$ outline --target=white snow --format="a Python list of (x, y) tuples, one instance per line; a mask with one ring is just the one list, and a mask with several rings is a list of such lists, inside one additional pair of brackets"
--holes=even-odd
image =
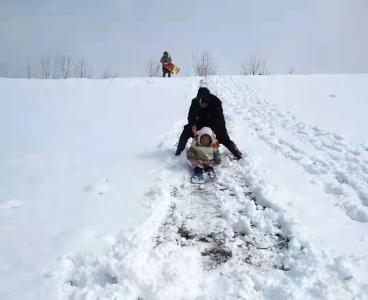
[(246, 82), (253, 88), (256, 89), (258, 95), (266, 100), (270, 103), (276, 104), (281, 110), (291, 112), (296, 116), (298, 120), (320, 127), (331, 132), (337, 132), (352, 142), (359, 144), (368, 141), (367, 120), (366, 114), (368, 110), (368, 89), (365, 88), (368, 78), (368, 74), (354, 74), (346, 75), (342, 74), (340, 75), (297, 75), (267, 76), (266, 80), (261, 76), (254, 76), (247, 78)]
[[(368, 299), (368, 124), (366, 120), (368, 89), (368, 74), (357, 75), (223, 76), (200, 78), (85, 80), (0, 80), (0, 299)], [(200, 186), (189, 184), (191, 172), (183, 153), (179, 158), (173, 155), (190, 103), (200, 85), (205, 85), (222, 100), (230, 136), (247, 156), (237, 163), (223, 146), (224, 162), (217, 170), (218, 181)]]

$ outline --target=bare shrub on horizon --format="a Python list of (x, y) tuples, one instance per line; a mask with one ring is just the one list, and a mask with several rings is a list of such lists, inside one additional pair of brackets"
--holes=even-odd
[(160, 68), (161, 70), (161, 64), (152, 59), (150, 59), (146, 64), (145, 68), (145, 72), (148, 77), (160, 77), (161, 75)]
[(73, 76), (77, 78), (91, 78), (91, 71), (90, 67), (89, 67), (86, 59), (85, 58), (81, 58), (74, 62), (73, 69)]
[(208, 50), (203, 50), (199, 57), (195, 56), (194, 54), (192, 55), (193, 61), (193, 68), (196, 76), (203, 76), (216, 75), (217, 73), (217, 66), (216, 66), (212, 57)]
[(41, 78), (48, 79), (50, 78), (51, 74), (51, 61), (49, 56), (46, 56), (42, 57), (40, 62), (41, 66)]
[(252, 54), (247, 61), (242, 64), (241, 69), (241, 74), (244, 75), (266, 75), (268, 72), (266, 61), (257, 54)]
[(60, 78), (65, 79), (70, 77), (72, 72), (72, 57), (69, 55), (62, 55), (60, 56), (56, 56), (54, 59), (54, 71), (53, 78), (58, 79), (56, 78)]
[(102, 77), (103, 79), (116, 78), (120, 76), (119, 72), (114, 71), (108, 68), (102, 73)]

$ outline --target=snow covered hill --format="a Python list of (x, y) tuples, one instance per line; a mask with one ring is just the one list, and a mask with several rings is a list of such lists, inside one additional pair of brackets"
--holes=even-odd
[[(235, 76), (200, 78), (85, 80), (0, 80), (0, 276), (0, 299), (368, 299), (368, 123), (364, 117), (367, 110), (368, 75), (254, 76), (253, 77)], [(237, 163), (223, 146), (224, 162), (218, 169), (218, 181), (195, 187), (189, 183), (190, 171), (184, 156), (173, 157), (178, 137), (185, 122), (188, 107), (199, 85), (205, 85), (222, 100), (230, 136), (247, 156)]]

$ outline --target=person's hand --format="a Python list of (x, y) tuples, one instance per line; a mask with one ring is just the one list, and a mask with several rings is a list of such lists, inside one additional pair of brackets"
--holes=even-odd
[(196, 136), (197, 132), (197, 129), (195, 124), (194, 126), (193, 124), (192, 129), (193, 136)]

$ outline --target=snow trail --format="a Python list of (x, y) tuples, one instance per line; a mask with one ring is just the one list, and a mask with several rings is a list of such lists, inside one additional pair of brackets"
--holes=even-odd
[[(167, 299), (171, 298), (188, 299), (214, 297), (218, 299), (244, 297), (249, 294), (249, 289), (239, 289), (238, 284), (230, 291), (224, 287), (234, 280), (240, 281), (243, 276), (242, 266), (247, 265), (265, 272), (284, 272), (290, 269), (290, 258), (287, 249), (291, 240), (280, 216), (264, 204), (258, 204), (255, 192), (247, 184), (245, 176), (247, 171), (226, 157), (223, 166), (219, 173), (220, 178), (232, 178), (199, 186), (189, 184), (190, 174), (186, 167), (178, 174), (177, 160), (172, 160), (159, 177), (159, 183), (147, 194), (161, 202), (146, 225), (142, 226), (129, 242), (125, 240), (118, 243), (108, 257), (102, 260), (94, 258), (67, 258), (63, 264), (68, 270), (62, 292), (62, 298), (77, 298), (87, 295), (93, 297), (107, 297), (114, 294), (126, 295), (127, 299)], [(122, 280), (134, 290), (127, 291), (121, 281), (122, 269), (131, 271), (135, 275)], [(179, 178), (165, 183), (162, 179), (174, 176)], [(214, 291), (215, 286), (223, 290)], [(234, 268), (234, 274), (227, 273)], [(303, 252), (302, 247), (296, 251)], [(222, 296), (214, 296), (220, 292)], [(128, 258), (124, 254), (129, 253)], [(257, 293), (253, 291), (255, 298)]]
[(245, 122), (247, 129), (252, 131), (256, 137), (264, 142), (273, 149), (288, 159), (293, 160), (312, 176), (314, 181), (323, 187), (325, 192), (331, 195), (331, 200), (344, 211), (347, 216), (353, 220), (361, 222), (368, 222), (368, 154), (362, 146), (354, 146), (345, 141), (343, 137), (337, 134), (326, 131), (315, 126), (311, 126), (297, 120), (292, 114), (279, 111), (275, 106), (259, 98), (256, 91), (238, 78), (231, 77), (227, 80), (219, 80), (215, 78), (209, 84), (230, 107), (232, 112), (228, 117), (238, 122)]
[[(198, 186), (190, 184), (191, 172), (183, 155), (179, 158), (170, 157), (163, 168), (155, 173), (156, 179), (146, 194), (148, 203), (152, 206), (152, 213), (148, 220), (133, 232), (120, 234), (110, 252), (101, 256), (90, 254), (63, 258), (57, 276), (60, 288), (59, 299), (349, 299), (363, 299), (368, 291), (368, 284), (356, 264), (363, 269), (368, 267), (367, 259), (335, 256), (315, 248), (307, 241), (301, 240), (286, 212), (274, 201), (273, 196), (280, 195), (279, 189), (264, 181), (253, 158), (248, 157), (238, 162), (230, 159), (227, 150), (221, 150), (225, 154), (223, 163), (218, 169), (217, 181)], [(340, 137), (308, 126), (277, 110), (258, 98), (254, 90), (233, 78), (219, 79), (215, 77), (200, 83), (207, 86), (225, 103), (230, 136), (234, 124), (245, 123), (254, 136), (285, 157), (298, 163), (320, 184), (349, 218), (361, 222), (367, 222), (364, 193), (367, 173), (363, 166), (366, 157), (363, 152), (349, 145)], [(181, 128), (179, 123), (160, 140), (158, 149), (165, 153), (173, 153)], [(355, 195), (353, 204), (346, 194)], [(338, 193), (341, 186), (347, 193)], [(339, 158), (341, 165), (335, 161)]]

